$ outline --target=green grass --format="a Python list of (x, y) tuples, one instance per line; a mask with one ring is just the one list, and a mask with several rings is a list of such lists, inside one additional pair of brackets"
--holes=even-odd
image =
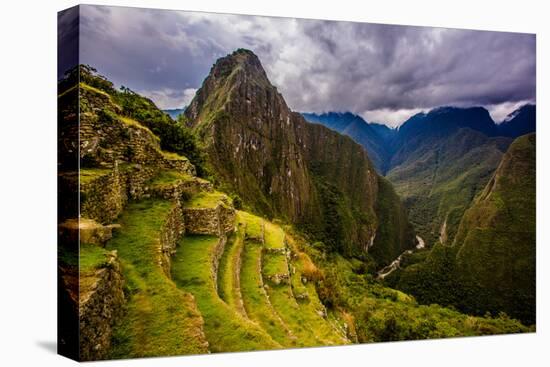
[(104, 95), (110, 98), (111, 100), (111, 96), (107, 93), (104, 91), (89, 85), (83, 82), (80, 82), (80, 88), (86, 89), (93, 92)]
[(191, 208), (214, 208), (228, 198), (225, 194), (218, 192), (200, 192), (192, 197), (185, 205), (186, 207)]
[(241, 256), (243, 249), (244, 223), (240, 220), (238, 223), (237, 233), (232, 235), (227, 242), (225, 250), (220, 260), (218, 271), (218, 294), (230, 307), (245, 317), (247, 315), (242, 302), (242, 296), (240, 286)]
[(194, 295), (205, 322), (204, 328), (212, 352), (246, 351), (281, 348), (280, 344), (276, 342), (262, 329), (256, 324), (246, 319), (220, 299), (215, 288), (215, 276), (212, 272), (212, 261), (219, 238), (209, 236), (187, 236), (181, 242), (172, 264), (172, 271), (173, 279), (180, 288)]
[[(346, 342), (336, 331), (329, 322), (319, 314), (324, 308), (317, 296), (314, 283), (310, 283), (305, 285), (301, 284), (301, 275), (300, 270), (302, 264), (293, 264), (296, 270), (296, 272), (291, 280), (290, 284), (281, 283), (280, 285), (276, 285), (270, 284), (267, 290), (271, 303), (284, 322), (297, 338), (297, 344), (303, 346), (330, 345), (345, 344)], [(280, 253), (266, 252), (264, 258), (263, 270), (264, 278), (276, 274), (288, 274), (288, 268), (286, 256)], [(305, 299), (297, 302), (291, 285), (297, 285), (302, 285), (297, 288), (298, 294), (306, 295)], [(271, 229), (282, 231), (280, 227), (272, 225)], [(267, 235), (267, 225), (266, 227), (266, 237)], [(245, 246), (249, 246), (247, 241)]]
[(182, 291), (165, 275), (158, 262), (158, 252), (160, 229), (173, 204), (165, 201), (148, 200), (142, 202), (129, 204), (120, 219), (121, 228), (107, 244), (107, 250), (117, 249), (126, 282), (127, 307), (125, 315), (115, 327), (113, 331), (111, 358), (122, 358), (145, 357), (203, 353), (207, 351), (202, 334), (202, 319), (190, 294)]
[(173, 184), (179, 181), (185, 181), (193, 178), (188, 174), (184, 173), (174, 170), (165, 170), (160, 172), (157, 176), (152, 179), (150, 183), (153, 186), (164, 186)]
[[(282, 345), (286, 347), (297, 346), (295, 339), (290, 332), (268, 300), (267, 295), (263, 287), (263, 282), (260, 268), (262, 252), (262, 244), (256, 241), (246, 241), (244, 245), (244, 250), (242, 255), (241, 282), (243, 300), (248, 316), (257, 323)], [(237, 235), (241, 243), (244, 239), (244, 231), (240, 230)]]
[(239, 212), (239, 214), (243, 219), (246, 223), (246, 238), (252, 238), (261, 241), (263, 240), (263, 219), (261, 218), (246, 212)]
[(187, 161), (189, 160), (185, 157), (174, 152), (162, 151), (162, 154), (166, 159), (171, 160)]
[(284, 240), (285, 239), (284, 232), (280, 227), (273, 224), (269, 222), (265, 222), (265, 244), (267, 248), (274, 249), (282, 249), (285, 247)]
[(113, 171), (108, 169), (94, 168), (81, 168), (80, 171), (80, 180), (81, 184), (86, 184), (91, 182), (98, 178), (106, 175), (111, 173)]
[(153, 133), (150, 129), (143, 125), (139, 122), (131, 118), (124, 116), (117, 115), (117, 116), (122, 122), (128, 126), (140, 129), (147, 132), (149, 134), (155, 138), (155, 140), (160, 140), (157, 136), (153, 134)]
[(107, 263), (109, 258), (110, 251), (96, 245), (90, 244), (80, 244), (79, 258), (80, 274), (92, 272), (97, 269), (104, 267)]
[(263, 267), (262, 272), (266, 278), (277, 274), (281, 275), (288, 274), (288, 268), (286, 256), (282, 253), (265, 252), (263, 259)]

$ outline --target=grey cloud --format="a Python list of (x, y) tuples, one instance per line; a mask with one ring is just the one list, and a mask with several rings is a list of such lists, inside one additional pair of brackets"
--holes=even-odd
[(443, 105), (490, 105), (501, 116), (503, 106), (511, 106), (520, 101), (535, 101), (535, 35), (422, 27), (417, 27), (330, 21), (184, 12), (130, 8), (83, 6), (81, 17), (82, 25), (81, 38), (82, 62), (91, 64), (115, 82), (142, 91), (182, 90), (198, 88), (216, 59), (240, 47), (249, 48), (259, 56), (271, 80), (280, 90), (291, 108), (300, 111), (348, 111), (392, 120), (392, 113), (400, 118), (407, 113)]

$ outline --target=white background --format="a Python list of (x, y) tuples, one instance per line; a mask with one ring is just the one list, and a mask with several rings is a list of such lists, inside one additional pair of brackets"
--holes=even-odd
[[(0, 366), (25, 365), (62, 366), (74, 363), (55, 354), (56, 326), (56, 83), (56, 12), (78, 3), (74, 1), (50, 0), (38, 1), (8, 0), (2, 2), (0, 25), (0, 94), (0, 273)], [(98, 4), (135, 6), (281, 16), (495, 30), (537, 33), (538, 187), (537, 223), (538, 329), (537, 334), (364, 345), (296, 350), (134, 360), (132, 366), (336, 366), (340, 365), (389, 366), (397, 365), (416, 366), (503, 366), (548, 365), (550, 344), (548, 311), (549, 299), (548, 255), (549, 173), (547, 168), (550, 158), (548, 141), (550, 42), (548, 11), (544, 9), (545, 1), (517, 0), (513, 2), (469, 0), (441, 1), (408, 0), (358, 1), (339, 0), (321, 4), (320, 0), (312, 1), (261, 0), (123, 1), (94, 1)], [(128, 361), (105, 362), (105, 365), (125, 366)]]

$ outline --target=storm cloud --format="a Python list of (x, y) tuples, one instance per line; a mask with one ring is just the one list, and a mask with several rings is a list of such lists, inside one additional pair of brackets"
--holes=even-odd
[(216, 60), (238, 48), (248, 48), (258, 55), (272, 83), (277, 87), (293, 110), (311, 112), (350, 111), (361, 115), (370, 121), (377, 121), (396, 126), (414, 113), (444, 105), (468, 106), (479, 105), (487, 107), (497, 122), (516, 106), (535, 100), (535, 35), (527, 34), (388, 25), (362, 23), (204, 13), (86, 5), (80, 7), (80, 61), (93, 66), (118, 85), (125, 85), (152, 98), (162, 108), (178, 108), (188, 103)]

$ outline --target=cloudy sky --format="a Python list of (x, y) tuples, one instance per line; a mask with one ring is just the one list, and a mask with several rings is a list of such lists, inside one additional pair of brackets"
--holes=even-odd
[(416, 112), (444, 105), (481, 105), (487, 107), (495, 120), (500, 121), (517, 106), (535, 100), (535, 36), (527, 34), (521, 34), (329, 21), (200, 13), (118, 7), (80, 6), (80, 62), (92, 65), (116, 84), (127, 86), (150, 97), (163, 109), (182, 107), (190, 101), (216, 60), (240, 47), (251, 49), (258, 55), (271, 81), (281, 92), (292, 110), (309, 112), (350, 111), (361, 115), (369, 121), (379, 121), (395, 127)]

